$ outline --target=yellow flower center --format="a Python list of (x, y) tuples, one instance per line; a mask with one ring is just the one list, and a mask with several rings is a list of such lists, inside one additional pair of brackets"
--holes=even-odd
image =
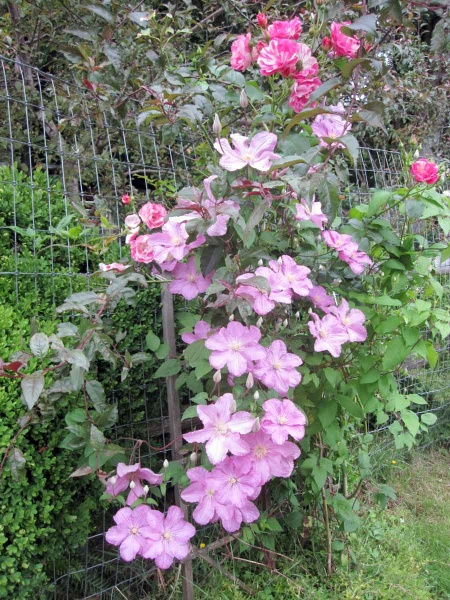
[(281, 425), (285, 425), (287, 422), (287, 418), (284, 416), (280, 416), (278, 419), (278, 423)]
[(172, 538), (173, 537), (171, 532), (165, 532), (163, 535), (163, 539), (168, 540)]
[(239, 351), (240, 350), (242, 346), (242, 342), (238, 341), (233, 341), (231, 345), (231, 350), (235, 351)]
[(216, 424), (216, 433), (220, 435), (224, 435), (228, 432), (228, 428), (226, 424), (224, 423), (220, 422)]
[(231, 477), (229, 480), (230, 484), (235, 485), (237, 483), (237, 479), (235, 477)]
[(278, 362), (274, 362), (273, 367), (276, 370), (278, 370), (282, 368), (281, 364)]
[(133, 527), (130, 531), (131, 534), (133, 535), (137, 535), (139, 530), (138, 529), (137, 527)]
[(267, 447), (266, 447), (262, 445), (257, 445), (254, 449), (254, 456), (258, 458), (262, 458), (267, 455), (268, 452)]

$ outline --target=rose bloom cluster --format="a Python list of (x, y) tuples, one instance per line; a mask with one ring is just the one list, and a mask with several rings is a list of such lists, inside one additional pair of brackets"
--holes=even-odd
[[(317, 60), (312, 54), (311, 49), (305, 44), (298, 41), (302, 32), (302, 22), (297, 16), (290, 20), (269, 22), (265, 14), (259, 13), (256, 20), (262, 31), (262, 39), (252, 40), (251, 33), (239, 35), (237, 39), (231, 44), (231, 65), (234, 70), (245, 71), (254, 62), (258, 65), (261, 75), (266, 76), (279, 75), (284, 78), (293, 80), (289, 104), (296, 113), (301, 112), (308, 102), (311, 95), (322, 83), (318, 76), (319, 66)], [(349, 26), (350, 22), (339, 23), (335, 22), (331, 26), (331, 39), (327, 37), (328, 48), (332, 48), (331, 55), (337, 57), (355, 58), (358, 54), (361, 43), (359, 39), (347, 35), (341, 30), (343, 26)]]

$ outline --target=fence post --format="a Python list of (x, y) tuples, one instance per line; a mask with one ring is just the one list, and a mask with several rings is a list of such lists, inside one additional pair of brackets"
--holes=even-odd
[[(172, 460), (180, 460), (179, 451), (182, 445), (182, 438), (181, 415), (179, 399), (175, 384), (176, 376), (170, 376), (166, 378), (169, 423), (170, 439), (174, 442), (171, 447)], [(169, 349), (168, 358), (176, 358), (176, 345), (173, 304), (173, 297), (166, 284), (162, 284), (162, 290), (161, 294), (162, 304), (162, 316), (163, 338), (164, 342), (168, 345)], [(191, 559), (187, 559), (183, 564), (183, 577), (182, 582), (183, 596), (183, 600), (194, 600), (193, 575), (193, 567)], [(179, 488), (177, 484), (174, 488), (176, 504), (181, 508), (185, 516), (187, 516), (187, 507), (181, 500)]]

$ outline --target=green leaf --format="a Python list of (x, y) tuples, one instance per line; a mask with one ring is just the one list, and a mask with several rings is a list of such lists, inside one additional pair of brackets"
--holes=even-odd
[(8, 456), (7, 463), (9, 467), (12, 476), (15, 481), (19, 481), (24, 473), (25, 463), (26, 465), (26, 460), (22, 452), (19, 448), (15, 447), (10, 451)]
[(209, 246), (204, 248), (201, 255), (200, 264), (201, 271), (203, 276), (209, 275), (216, 267), (223, 256), (224, 251), (223, 246)]
[(170, 348), (168, 344), (166, 343), (162, 343), (159, 347), (155, 353), (155, 356), (159, 359), (163, 360), (162, 359), (166, 358), (169, 353)]
[(401, 411), (401, 417), (407, 429), (408, 429), (412, 436), (416, 436), (419, 430), (419, 419), (417, 415), (413, 412), (405, 409)]
[(367, 32), (372, 35), (376, 35), (377, 18), (377, 14), (368, 14), (360, 17), (355, 21), (351, 24), (344, 26), (351, 30), (358, 31), (362, 30)]
[(79, 349), (75, 349), (68, 352), (66, 356), (66, 359), (68, 363), (79, 367), (87, 371), (89, 368), (90, 363), (87, 357), (83, 351)]
[(87, 380), (85, 386), (86, 384), (86, 391), (93, 405), (98, 412), (102, 412), (106, 407), (106, 400), (105, 393), (104, 389), (102, 385), (99, 381), (91, 380)]
[(437, 416), (433, 413), (429, 412), (421, 415), (421, 421), (425, 424), (430, 426), (435, 424), (437, 420)]
[(337, 409), (338, 407), (336, 402), (332, 399), (331, 401), (326, 401), (322, 402), (319, 406), (317, 415), (321, 423), (323, 428), (325, 429), (335, 420), (337, 413)]
[[(342, 80), (338, 77), (333, 77), (323, 83), (320, 87), (313, 91), (309, 98), (307, 106), (309, 106), (315, 101), (319, 98), (326, 94), (330, 91), (342, 85)], [(287, 129), (286, 127), (285, 132), (290, 129), (289, 124)]]
[(154, 334), (154, 333), (150, 331), (147, 335), (145, 339), (146, 339), (146, 347), (153, 352), (157, 351), (161, 344), (159, 337)]
[(33, 373), (28, 375), (21, 379), (21, 387), (23, 395), (24, 400), (29, 410), (31, 410), (36, 403), (40, 396), (44, 388), (45, 382), (44, 375), (42, 371), (37, 371)]
[(384, 334), (392, 332), (397, 330), (400, 325), (404, 322), (400, 316), (392, 315), (381, 321), (375, 328), (375, 331), (380, 334)]
[(182, 421), (187, 419), (191, 419), (197, 417), (197, 407), (198, 406), (195, 405), (188, 407), (184, 412), (181, 418)]
[(338, 400), (342, 407), (350, 414), (355, 417), (360, 419), (364, 417), (364, 413), (360, 405), (356, 402), (349, 396), (338, 396)]
[(205, 347), (205, 340), (197, 340), (188, 346), (184, 351), (184, 356), (186, 360), (190, 366), (194, 367), (201, 361), (209, 358), (211, 351)]
[(344, 144), (351, 161), (354, 166), (358, 163), (359, 155), (359, 143), (355, 136), (351, 134), (347, 134), (339, 138), (338, 138), (340, 142)]
[(114, 15), (107, 9), (103, 6), (94, 4), (89, 4), (82, 6), (85, 8), (95, 14), (99, 16), (111, 24), (115, 22)]
[(48, 336), (44, 333), (35, 333), (32, 337), (30, 341), (30, 348), (32, 353), (36, 356), (40, 358), (44, 357), (47, 353), (49, 349), (49, 340)]
[(245, 226), (243, 233), (243, 240), (245, 244), (254, 233), (255, 229), (263, 218), (265, 214), (270, 207), (270, 203), (265, 200), (261, 200), (255, 207), (248, 220)]
[(405, 342), (401, 336), (397, 336), (388, 342), (384, 355), (382, 359), (382, 365), (384, 370), (392, 370), (396, 366), (402, 363), (405, 359), (409, 352)]
[(174, 358), (169, 358), (164, 364), (160, 366), (154, 374), (153, 378), (165, 377), (169, 377), (175, 375), (179, 373), (181, 369), (181, 365), (179, 360)]
[(92, 447), (96, 450), (101, 450), (106, 442), (105, 436), (103, 434), (95, 425), (91, 424), (90, 429), (90, 443)]
[(369, 204), (369, 208), (366, 214), (367, 217), (372, 217), (376, 215), (382, 207), (384, 207), (389, 202), (392, 197), (392, 192), (383, 190), (378, 190), (380, 191), (375, 192), (372, 197)]

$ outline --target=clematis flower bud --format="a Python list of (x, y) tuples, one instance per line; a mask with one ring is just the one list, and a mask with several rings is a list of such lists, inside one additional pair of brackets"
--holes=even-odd
[(231, 322), (235, 320), (234, 314), (232, 314), (230, 315), (228, 320)]
[(221, 372), (220, 370), (217, 370), (213, 376), (213, 379), (214, 383), (218, 384), (221, 380), (222, 379)]
[(196, 452), (192, 452), (189, 458), (190, 462), (194, 464), (198, 463), (197, 462), (197, 454)]
[(135, 488), (135, 484), (136, 485), (134, 481), (130, 481), (129, 486), (131, 490)]
[(245, 109), (248, 105), (248, 98), (244, 88), (241, 92), (240, 95), (240, 100), (239, 100), (241, 108)]
[(147, 495), (149, 491), (149, 486), (147, 485), (146, 484), (143, 488), (144, 494)]
[(258, 262), (258, 266), (261, 267), (262, 267), (264, 263), (262, 259), (259, 259)]
[(300, 313), (298, 310), (295, 314), (295, 318), (298, 319), (300, 318)]
[(260, 316), (256, 322), (256, 325), (259, 329), (262, 326), (263, 322), (262, 316), (261, 318)]
[(288, 319), (285, 319), (283, 322), (283, 326), (286, 327), (288, 326)]
[(114, 476), (108, 479), (108, 483), (110, 483), (113, 487), (116, 484), (117, 480), (118, 479)]
[(166, 469), (169, 467), (169, 462), (166, 458), (163, 462), (163, 466), (165, 470)]
[(214, 117), (213, 125), (212, 130), (213, 128), (213, 133), (217, 135), (218, 136), (220, 136), (222, 130), (222, 126), (218, 115), (217, 112)]
[(255, 391), (255, 393), (253, 395), (254, 400), (257, 401), (258, 401), (260, 396), (258, 391)]
[(250, 372), (247, 377), (246, 383), (245, 385), (247, 389), (251, 389), (253, 387), (254, 383), (254, 378), (252, 373)]

